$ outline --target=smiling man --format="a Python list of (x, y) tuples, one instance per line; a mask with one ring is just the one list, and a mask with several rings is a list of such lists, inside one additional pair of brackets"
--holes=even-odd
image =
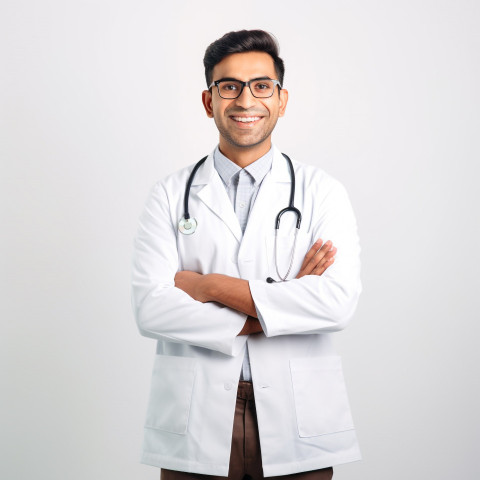
[(143, 213), (135, 243), (133, 281), (133, 306), (140, 333), (158, 341), (145, 429), (143, 463), (161, 467), (162, 480), (213, 479), (261, 479), (267, 477), (313, 480), (332, 479), (334, 465), (358, 460), (360, 456), (344, 383), (341, 364), (332, 344), (332, 334), (346, 327), (353, 315), (361, 289), (359, 247), (355, 218), (344, 186), (320, 169), (299, 161), (292, 161), (272, 144), (272, 133), (279, 118), (285, 114), (289, 94), (284, 87), (284, 67), (275, 39), (264, 30), (245, 30), (226, 34), (207, 48), (204, 59), (207, 88), (201, 95), (207, 116), (214, 119), (220, 139), (212, 153), (197, 163), (168, 176), (153, 187)]

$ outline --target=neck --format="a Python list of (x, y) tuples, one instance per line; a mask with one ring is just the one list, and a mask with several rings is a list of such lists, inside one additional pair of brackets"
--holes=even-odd
[(270, 137), (261, 143), (260, 144), (248, 147), (240, 147), (232, 145), (225, 141), (220, 136), (219, 148), (222, 154), (241, 168), (244, 168), (257, 160), (266, 154), (271, 149), (271, 139)]

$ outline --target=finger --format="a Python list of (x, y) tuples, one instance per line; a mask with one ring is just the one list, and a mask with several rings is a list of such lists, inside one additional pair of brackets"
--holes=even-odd
[(337, 252), (337, 248), (336, 247), (332, 247), (329, 251), (327, 251), (325, 255), (322, 260), (324, 260), (322, 261), (328, 260), (335, 256)]
[[(332, 247), (332, 249), (325, 252), (327, 253), (321, 254), (324, 256), (319, 255), (318, 260), (316, 264), (307, 266), (304, 274), (319, 275), (323, 274), (326, 269), (333, 263), (331, 260), (333, 258), (337, 251), (336, 247)], [(314, 256), (314, 260), (318, 259)]]
[(309, 262), (321, 247), (322, 245), (322, 239), (318, 239), (312, 246), (305, 256), (300, 270), (303, 270)]
[(331, 248), (333, 243), (329, 240), (319, 249), (315, 253), (309, 260), (305, 267), (306, 274), (309, 274), (322, 260), (327, 253)]
[[(310, 273), (319, 261), (314, 258), (320, 259), (324, 255), (325, 247), (325, 243), (322, 247), (322, 241), (320, 238), (311, 248), (307, 253), (304, 260), (303, 264), (298, 277), (299, 278), (304, 275), (310, 274)], [(321, 251), (323, 247), (324, 251)]]
[(296, 278), (301, 278), (302, 276), (311, 274), (313, 270), (322, 260), (327, 254), (333, 242), (327, 241), (322, 247), (320, 238), (312, 247), (306, 256), (302, 266)]
[(322, 259), (320, 258), (317, 264), (314, 268), (320, 268), (327, 262), (332, 258), (334, 257), (337, 251), (336, 247), (332, 247), (332, 249), (326, 252)]
[(320, 265), (316, 267), (316, 268), (312, 270), (311, 274), (319, 276), (323, 274), (334, 262), (335, 261), (335, 257), (331, 257)]

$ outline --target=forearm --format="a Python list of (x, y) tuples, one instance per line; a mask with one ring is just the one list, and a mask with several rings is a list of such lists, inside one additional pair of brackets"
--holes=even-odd
[(248, 281), (220, 274), (208, 274), (204, 275), (190, 271), (179, 271), (175, 276), (175, 286), (185, 292), (196, 300), (203, 303), (210, 302), (215, 302), (238, 312), (248, 315), (243, 327), (236, 336), (246, 335), (263, 332), (262, 326), (257, 318), (257, 314), (254, 302), (252, 298)]
[(209, 274), (205, 276), (206, 284), (206, 295), (209, 301), (214, 301), (233, 309), (246, 314), (257, 320), (257, 314), (252, 296), (250, 291), (249, 282), (246, 280), (219, 274)]

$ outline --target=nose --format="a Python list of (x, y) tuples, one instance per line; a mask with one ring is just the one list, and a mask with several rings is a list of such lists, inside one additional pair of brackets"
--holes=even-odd
[(245, 86), (240, 96), (236, 99), (235, 98), (236, 105), (237, 105), (242, 108), (247, 109), (255, 105), (256, 103), (256, 99), (252, 94), (249, 87)]

